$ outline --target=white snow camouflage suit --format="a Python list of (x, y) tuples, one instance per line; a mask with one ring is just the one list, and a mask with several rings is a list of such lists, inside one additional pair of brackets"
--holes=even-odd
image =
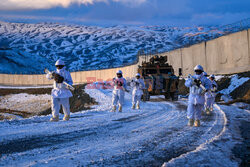
[(143, 90), (145, 87), (145, 85), (143, 79), (139, 78), (138, 80), (137, 78), (131, 81), (132, 93), (132, 105), (139, 105), (141, 99), (142, 93), (143, 95)]
[[(205, 99), (204, 94), (202, 90), (202, 88), (196, 86), (195, 82), (190, 78), (188, 78), (185, 83), (186, 88), (187, 87), (189, 87), (190, 90), (188, 100), (187, 117), (189, 119), (200, 120), (201, 118), (201, 113), (204, 107)], [(210, 82), (202, 73), (201, 75), (197, 75), (191, 76), (195, 79), (199, 79), (201, 80), (201, 84), (208, 90), (210, 89)]]
[(115, 106), (117, 105), (117, 102), (119, 106), (122, 106), (124, 102), (125, 90), (126, 88), (127, 90), (126, 79), (122, 77), (121, 78), (115, 77), (117, 78), (113, 78), (113, 82), (114, 86), (112, 98), (112, 105)]
[(217, 83), (213, 80), (214, 81), (209, 80), (210, 82), (210, 91), (205, 93), (205, 109), (209, 109), (211, 110), (213, 109), (213, 105), (215, 100), (216, 95), (215, 91), (217, 90)]
[[(69, 98), (73, 96), (70, 90), (68, 89), (67, 88), (65, 84), (61, 83), (56, 83), (54, 80), (53, 88), (51, 93), (52, 99), (51, 97), (51, 102), (52, 116), (55, 117), (59, 116), (60, 105), (61, 106), (62, 104), (64, 115), (70, 115), (70, 111)], [(59, 69), (58, 69), (54, 72), (64, 77), (64, 81), (69, 84), (72, 85), (73, 83), (70, 73), (65, 68)], [(49, 80), (53, 79), (52, 74), (47, 74), (46, 76)]]

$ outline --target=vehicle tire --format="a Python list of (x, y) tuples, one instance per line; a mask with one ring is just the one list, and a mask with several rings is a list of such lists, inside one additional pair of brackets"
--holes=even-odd
[(142, 97), (142, 101), (149, 101), (150, 100), (150, 96), (148, 91), (146, 90), (144, 90), (143, 93)]
[(172, 101), (178, 101), (178, 91), (177, 91), (173, 93)]
[(147, 101), (150, 101), (150, 94), (148, 94), (147, 97)]
[(170, 98), (170, 94), (168, 93), (163, 96), (165, 96), (165, 100), (169, 100)]

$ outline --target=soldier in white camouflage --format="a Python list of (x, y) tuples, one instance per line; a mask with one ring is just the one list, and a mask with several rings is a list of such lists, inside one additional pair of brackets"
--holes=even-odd
[(53, 88), (51, 94), (52, 97), (51, 100), (52, 118), (49, 120), (53, 122), (59, 121), (59, 111), (62, 105), (63, 113), (64, 111), (64, 116), (63, 120), (66, 121), (68, 121), (70, 117), (70, 109), (69, 98), (73, 96), (71, 92), (68, 88), (63, 82), (65, 82), (70, 85), (74, 84), (73, 83), (70, 73), (65, 69), (65, 63), (61, 60), (60, 59), (56, 61), (55, 65), (57, 69), (55, 70), (57, 71), (47, 74), (46, 77), (50, 80), (54, 80)]

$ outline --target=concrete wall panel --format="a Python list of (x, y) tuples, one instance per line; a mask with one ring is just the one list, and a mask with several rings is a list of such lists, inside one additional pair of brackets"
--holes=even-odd
[(208, 68), (207, 72), (211, 73), (220, 74), (225, 74), (232, 73), (241, 72), (249, 70), (249, 59), (247, 45), (248, 47), (247, 35), (247, 31), (243, 31), (241, 32), (235, 33), (230, 35), (221, 37), (217, 39), (210, 41), (207, 42), (206, 49), (206, 56)]
[(239, 70), (239, 68), (243, 68), (249, 66), (250, 66), (249, 62), (248, 49), (248, 35), (247, 31), (243, 31), (230, 35), (232, 36), (228, 36), (231, 38), (231, 46), (232, 54), (233, 58), (232, 65), (236, 62), (236, 66)]
[(193, 63), (194, 58), (193, 60), (192, 48), (190, 46), (189, 48), (185, 48), (181, 49), (182, 56), (183, 66), (183, 75), (186, 76), (189, 74), (192, 74), (193, 73), (194, 61)]
[[(199, 44), (194, 45), (191, 47), (192, 49), (193, 64), (193, 68), (197, 65), (198, 65), (198, 64), (203, 66), (203, 67), (206, 72), (207, 67), (206, 66), (205, 48), (205, 44), (204, 42)], [(191, 70), (193, 71), (193, 69)]]
[(248, 29), (248, 61), (249, 59), (248, 64), (250, 64), (250, 29)]
[(218, 72), (219, 64), (219, 62), (217, 58), (219, 57), (218, 49), (217, 45), (217, 41), (213, 40), (215, 41), (208, 41), (206, 44), (206, 57), (207, 71), (205, 71), (209, 74), (215, 73), (214, 74)]
[(179, 69), (179, 68), (183, 68), (182, 65), (182, 60), (181, 49), (176, 49), (176, 50), (169, 52), (168, 57), (168, 63), (173, 66), (175, 74), (178, 75)]

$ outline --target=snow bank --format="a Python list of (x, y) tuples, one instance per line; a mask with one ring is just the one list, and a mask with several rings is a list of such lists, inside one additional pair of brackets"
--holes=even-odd
[(225, 77), (226, 76), (220, 75), (215, 75), (215, 81), (219, 81), (221, 79)]
[(235, 90), (237, 88), (243, 84), (250, 79), (249, 77), (245, 77), (239, 78), (240, 77), (236, 74), (237, 75), (233, 75), (231, 78), (230, 84), (229, 87), (222, 90), (217, 93), (225, 94), (229, 94)]

